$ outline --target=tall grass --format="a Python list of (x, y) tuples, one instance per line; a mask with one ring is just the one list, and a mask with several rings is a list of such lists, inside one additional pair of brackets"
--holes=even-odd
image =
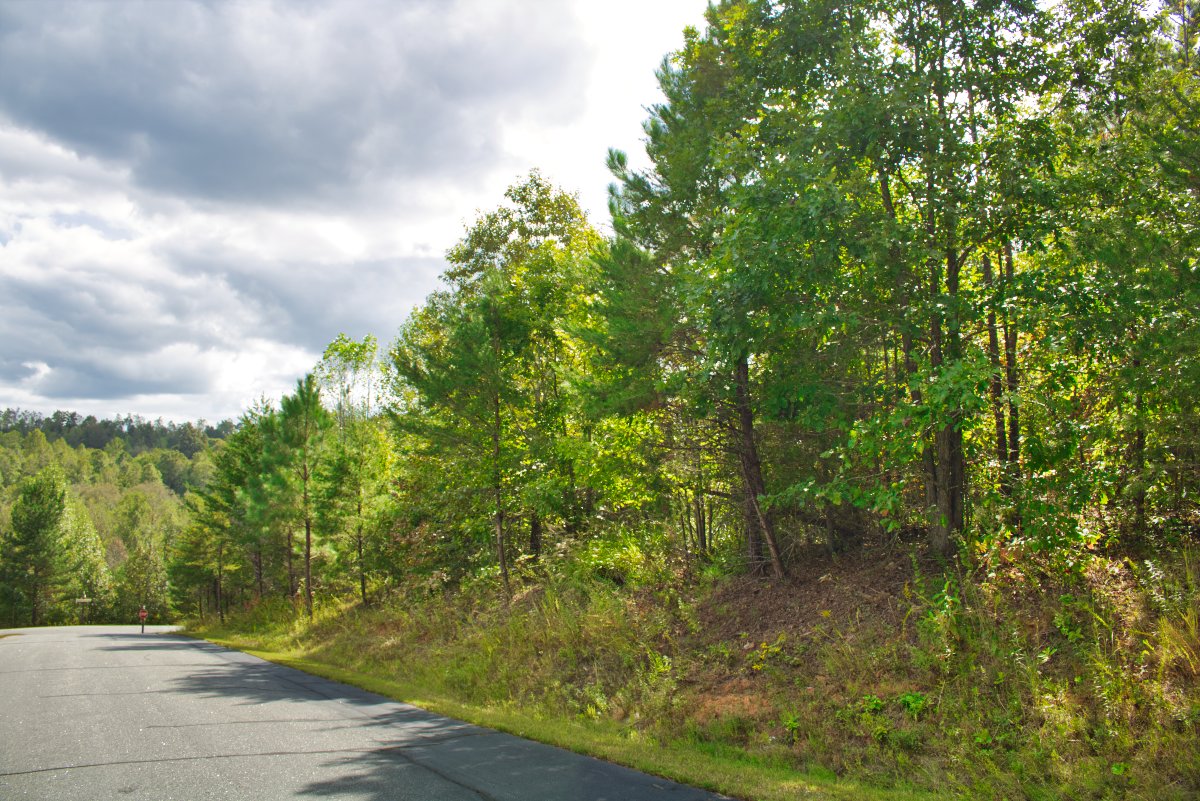
[(371, 609), (333, 603), (319, 605), (312, 624), (288, 604), (262, 604), (222, 628), (208, 625), (195, 630), (212, 637), (389, 682), (389, 691), (486, 722), (533, 721), (538, 736), (750, 798), (790, 798), (797, 781), (830, 797), (862, 798), (919, 796), (1010, 799), (1137, 799), (1171, 801), (1200, 797), (1200, 577), (1193, 551), (1143, 561), (1088, 555), (1063, 568), (1029, 559), (981, 559), (970, 569), (935, 570), (913, 561), (896, 620), (819, 612), (790, 631), (758, 639), (707, 630), (697, 622), (711, 601), (709, 584), (686, 581), (667, 560), (635, 581), (633, 570), (647, 570), (625, 543), (600, 552), (600, 559), (539, 567), (514, 598), (505, 600), (493, 581), (482, 580), (444, 592), (414, 594)]

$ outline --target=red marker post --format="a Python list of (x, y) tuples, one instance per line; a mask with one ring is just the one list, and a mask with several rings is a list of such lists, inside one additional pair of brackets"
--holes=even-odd
[(144, 632), (145, 621), (148, 615), (148, 613), (144, 605), (143, 605), (138, 612), (138, 616), (141, 623), (141, 633), (145, 633)]

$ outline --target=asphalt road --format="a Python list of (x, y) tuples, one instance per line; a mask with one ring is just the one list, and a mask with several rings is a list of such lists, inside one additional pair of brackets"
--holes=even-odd
[(545, 745), (468, 724), (207, 643), (176, 635), (169, 628), (128, 626), (0, 630), (0, 799), (50, 801), (136, 799), (359, 799), (366, 801), (549, 801), (711, 801), (720, 797)]

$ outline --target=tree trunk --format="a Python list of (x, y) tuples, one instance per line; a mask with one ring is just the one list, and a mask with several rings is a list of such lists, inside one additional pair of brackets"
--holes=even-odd
[(264, 578), (262, 549), (260, 544), (256, 549), (253, 555), (252, 561), (254, 569), (258, 600), (261, 600), (264, 594)]
[(307, 453), (304, 454), (305, 462), (302, 472), (302, 497), (305, 533), (305, 553), (304, 557), (305, 575), (305, 600), (308, 617), (313, 620), (313, 601), (311, 563), (312, 547), (312, 526), (309, 493), (309, 478), (307, 462)]
[[(1018, 401), (1019, 379), (1017, 360), (1017, 326), (1015, 320), (1011, 319), (1006, 308), (1003, 317), (1005, 352), (1005, 373), (1008, 395), (1008, 456), (1006, 464), (1009, 492), (1011, 496), (1017, 497), (1015, 491), (1021, 478), (1020, 457), (1020, 422)], [(1004, 247), (1005, 255), (1005, 283), (1011, 292), (1014, 282), (1014, 260), (1011, 244), (1006, 242)], [(1013, 512), (1011, 523), (1018, 532), (1022, 527), (1022, 515), (1018, 499)]]
[(219, 616), (220, 623), (225, 623), (225, 608), (223, 602), (222, 592), (223, 572), (223, 545), (218, 542), (217, 551), (217, 571), (215, 587), (216, 600)]
[(745, 467), (743, 463), (742, 467), (743, 475), (743, 518), (746, 531), (745, 545), (747, 561), (752, 571), (761, 574), (766, 561), (764, 554), (763, 540), (760, 528), (756, 516), (755, 507), (751, 500), (745, 478)]
[[(952, 550), (953, 535), (963, 529), (965, 468), (963, 460), (962, 435), (957, 426), (961, 420), (961, 409), (950, 409), (943, 424), (935, 431), (935, 444), (932, 461), (927, 455), (926, 465), (933, 491), (929, 537), (931, 552), (941, 556), (949, 556)], [(935, 311), (930, 325), (931, 343), (931, 365), (936, 371), (949, 361), (953, 364), (960, 356), (959, 330), (955, 311), (951, 310), (944, 327), (940, 313)], [(950, 249), (945, 256), (947, 294), (952, 300), (957, 296), (958, 282), (957, 254)], [(941, 295), (941, 279), (939, 266), (936, 261), (931, 263), (929, 289), (934, 299)]]
[(361, 522), (357, 528), (356, 540), (360, 593), (361, 602), (364, 607), (369, 605), (367, 594), (367, 588), (364, 555), (364, 540)]
[(511, 592), (506, 553), (504, 523), (503, 496), (503, 487), (501, 465), (501, 420), (500, 399), (498, 394), (493, 396), (493, 425), (492, 429), (493, 463), (493, 486), (495, 497), (494, 526), (498, 563), (506, 598), (511, 597)]
[[(1012, 487), (1007, 466), (1009, 453), (1006, 423), (1003, 399), (1004, 385), (1003, 366), (1001, 361), (996, 311), (994, 304), (989, 304), (987, 315), (988, 343), (988, 354), (991, 373), (989, 380), (989, 388), (995, 431), (995, 451), (999, 473), (999, 481), (1002, 494), (1011, 497)], [(986, 287), (994, 293), (997, 289), (990, 258), (986, 253), (982, 257), (983, 279)]]
[(305, 523), (305, 598), (307, 614), (311, 621), (313, 617), (313, 598), (312, 589), (311, 556), (312, 539), (311, 532), (311, 520), (306, 514)]
[(536, 561), (540, 556), (542, 545), (542, 526), (540, 518), (537, 512), (530, 513), (530, 528), (529, 547), (528, 551), (531, 557)]
[[(942, 556), (948, 555), (950, 549), (952, 517), (951, 488), (952, 481), (948, 467), (952, 454), (951, 442), (947, 432), (948, 425), (944, 425), (935, 431), (933, 449), (926, 448), (924, 460), (927, 474), (927, 498), (930, 516), (928, 533), (930, 549), (934, 554)], [(936, 371), (944, 362), (941, 319), (935, 315), (931, 323), (931, 365)], [(932, 282), (935, 293), (940, 282), (935, 270)]]
[(290, 601), (294, 601), (297, 591), (294, 563), (295, 538), (294, 533), (289, 524), (287, 531), (287, 550), (288, 596)]
[(359, 465), (359, 473), (357, 482), (358, 488), (356, 496), (356, 535), (357, 557), (361, 601), (364, 607), (369, 605), (367, 594), (366, 581), (364, 533), (363, 518), (363, 481), (361, 473), (362, 464), (360, 460)]
[(761, 470), (761, 463), (755, 440), (753, 414), (750, 398), (748, 358), (744, 353), (735, 363), (735, 379), (738, 415), (739, 454), (741, 458), (747, 503), (753, 515), (752, 523), (756, 526), (769, 551), (771, 571), (776, 578), (781, 578), (786, 574), (778, 546), (772, 520), (762, 507), (760, 498), (765, 494), (765, 486)]
[[(1008, 439), (1009, 453), (1008, 464), (1014, 472), (1014, 478), (1019, 478), (1020, 438), (1019, 419), (1019, 408), (1017, 404), (1017, 395), (1019, 388), (1019, 378), (1017, 360), (1017, 327), (1015, 321), (1011, 320), (1006, 310), (1004, 324), (1005, 352), (1009, 415), (1009, 434)], [(1005, 274), (1006, 282), (1010, 288), (1014, 281), (1014, 259), (1010, 242), (1005, 244)]]

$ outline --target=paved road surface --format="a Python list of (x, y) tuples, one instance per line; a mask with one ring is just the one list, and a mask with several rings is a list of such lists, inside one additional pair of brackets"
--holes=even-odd
[(713, 801), (717, 796), (575, 754), (428, 713), (417, 708), (154, 627), (129, 626), (0, 630), (0, 799), (48, 801), (251, 799), (360, 799), (364, 801), (534, 801), (556, 799), (579, 801)]

